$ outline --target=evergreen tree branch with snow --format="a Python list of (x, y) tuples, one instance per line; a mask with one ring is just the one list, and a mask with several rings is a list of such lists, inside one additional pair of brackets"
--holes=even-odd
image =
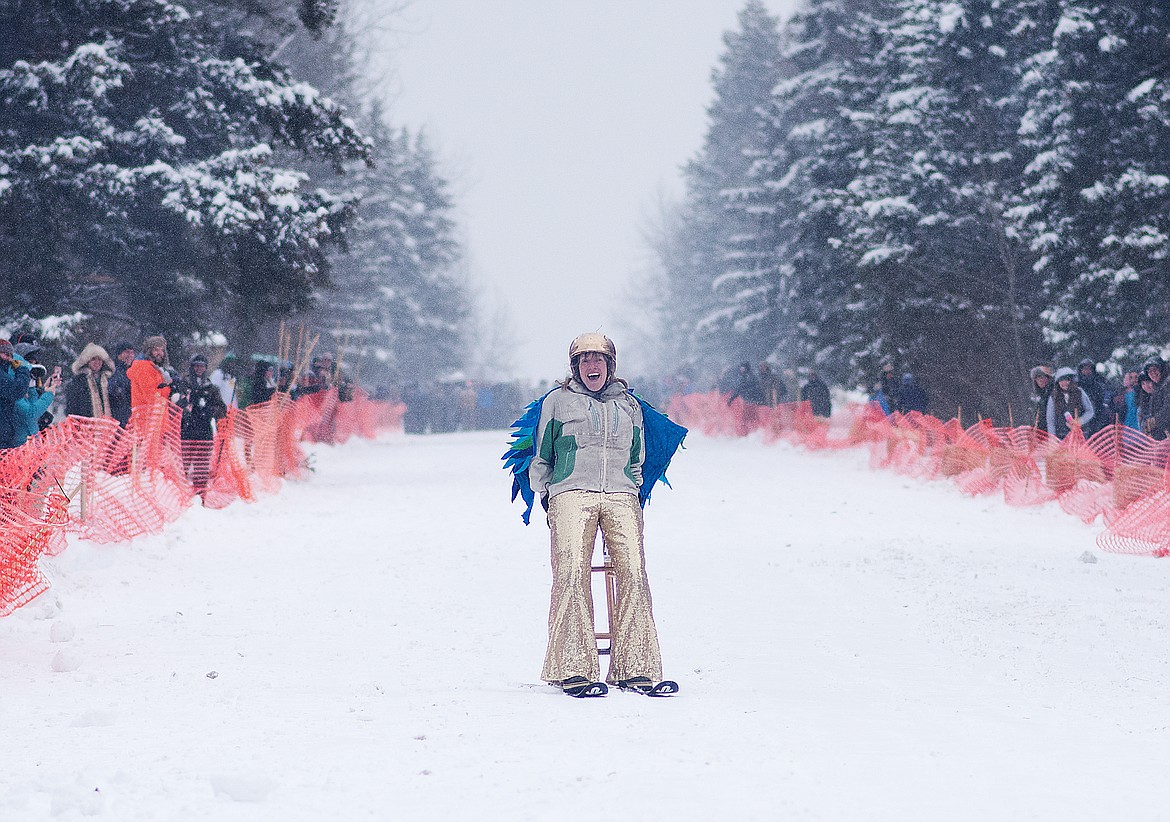
[(258, 46), (246, 55), (238, 32), (233, 56), (213, 19), (161, 0), (77, 0), (70, 2), (5, 6), (0, 15), (0, 276), (6, 284), (3, 311), (37, 316), (79, 310), (123, 318), (136, 327), (191, 331), (224, 326), (226, 317), (248, 324), (304, 308), (329, 275), (328, 249), (342, 241), (354, 204), (310, 186), (307, 175), (278, 163), (278, 152), (288, 150), (326, 160), (339, 169), (350, 160), (368, 158), (372, 147), (338, 105), (292, 77)]

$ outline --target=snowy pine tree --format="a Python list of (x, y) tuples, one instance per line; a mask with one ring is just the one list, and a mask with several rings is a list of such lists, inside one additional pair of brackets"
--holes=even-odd
[(748, 244), (756, 250), (755, 272), (771, 293), (771, 316), (766, 323), (778, 358), (783, 362), (813, 366), (836, 379), (851, 378), (854, 354), (872, 347), (864, 287), (855, 275), (853, 259), (841, 250), (841, 214), (847, 188), (872, 151), (871, 109), (885, 89), (882, 76), (874, 70), (874, 58), (880, 47), (889, 4), (872, 0), (813, 0), (789, 20), (784, 29), (784, 55), (792, 75), (777, 86), (766, 110), (769, 152), (754, 167), (749, 184), (737, 206), (758, 216), (758, 233)]
[(209, 20), (163, 0), (74, 0), (60, 3), (7, 5), (0, 12), (0, 273), (5, 313), (60, 314), (77, 309), (128, 329), (199, 330), (286, 314), (308, 304), (314, 289), (328, 278), (327, 248), (341, 238), (352, 207), (320, 190), (308, 190), (306, 176), (273, 161), (281, 147), (326, 159), (338, 168), (348, 159), (367, 157), (369, 146), (337, 105), (296, 81), (237, 32), (235, 57), (226, 55)]
[(744, 185), (751, 165), (763, 149), (764, 130), (759, 110), (768, 100), (781, 71), (778, 23), (758, 0), (749, 0), (738, 16), (739, 29), (724, 35), (725, 50), (713, 74), (714, 100), (708, 110), (709, 125), (702, 150), (686, 167), (687, 197), (658, 251), (667, 286), (663, 302), (666, 344), (683, 353), (683, 358), (716, 371), (738, 358), (763, 358), (773, 347), (769, 333), (763, 330), (771, 296), (758, 281), (751, 257), (742, 253), (743, 235), (752, 233), (752, 218), (729, 208), (729, 197)]
[(1044, 303), (1032, 253), (1013, 226), (1007, 212), (1015, 203), (1026, 158), (1016, 138), (1025, 103), (1019, 92), (1019, 70), (1031, 43), (1022, 24), (1028, 5), (996, 0), (908, 0), (877, 65), (889, 84), (874, 113), (872, 143), (849, 190), (847, 247), (858, 259), (858, 276), (870, 324), (872, 365), (884, 357), (924, 374), (944, 409), (959, 406), (1001, 416), (1024, 405), (1024, 382), (1019, 378), (1043, 351), (1037, 318)]
[(1032, 153), (1024, 201), (1015, 213), (1039, 257), (1038, 266), (1051, 307), (1045, 314), (1045, 330), (1051, 343), (1066, 353), (1068, 363), (1082, 356), (1125, 361), (1166, 348), (1170, 310), (1170, 8), (1164, 3), (1136, 2), (1086, 3), (1069, 0), (1059, 3), (1059, 17), (1048, 30), (1030, 66), (1025, 85), (1030, 101), (1021, 134)]

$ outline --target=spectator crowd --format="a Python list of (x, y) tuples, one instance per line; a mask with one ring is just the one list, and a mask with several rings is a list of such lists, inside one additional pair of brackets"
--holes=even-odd
[(207, 352), (195, 351), (187, 359), (185, 373), (171, 366), (167, 341), (163, 336), (148, 336), (138, 345), (124, 340), (108, 348), (94, 342), (86, 343), (69, 367), (68, 383), (59, 364), (50, 370), (42, 360), (43, 348), (36, 340), (20, 334), (15, 340), (0, 339), (0, 449), (18, 447), (63, 416), (102, 417), (115, 419), (123, 427), (128, 424), (133, 410), (163, 397), (181, 409), (181, 438), (185, 441), (212, 441), (217, 421), (226, 417), (228, 407), (243, 408), (270, 400), (277, 391), (288, 393), (294, 399), (337, 387), (339, 402), (353, 399), (354, 381), (335, 363), (332, 354), (317, 355), (297, 374), (290, 363), (261, 355), (253, 356), (250, 369), (230, 351), (212, 360)]
[[(212, 441), (217, 423), (230, 407), (243, 408), (268, 401), (279, 391), (297, 398), (336, 388), (341, 402), (353, 399), (354, 381), (328, 353), (316, 356), (302, 370), (273, 356), (255, 355), (246, 363), (231, 353), (191, 352), (181, 373), (171, 365), (166, 338), (150, 335), (137, 344), (122, 340), (110, 348), (89, 341), (63, 374), (63, 368), (42, 361), (43, 347), (29, 335), (18, 335), (12, 340), (0, 339), (0, 449), (17, 447), (64, 416), (109, 417), (126, 427), (133, 410), (162, 396), (182, 410), (181, 436), (184, 441)], [(1105, 378), (1094, 360), (1082, 359), (1075, 368), (1038, 365), (1031, 369), (1031, 422), (1054, 437), (1064, 438), (1075, 421), (1086, 437), (1116, 422), (1160, 440), (1170, 437), (1170, 388), (1166, 387), (1167, 363), (1153, 356), (1141, 364), (1127, 369), (1118, 383)], [(407, 434), (507, 428), (532, 397), (542, 394), (548, 385), (537, 386), (535, 392), (517, 383), (461, 379), (406, 383), (398, 390), (379, 388), (373, 399), (401, 400), (407, 407), (403, 423)], [(796, 401), (808, 402), (814, 416), (830, 417), (833, 405), (830, 388), (815, 370), (807, 370), (799, 380), (794, 370), (779, 370), (768, 362), (743, 362), (720, 375), (713, 386), (731, 403), (768, 407)], [(886, 363), (871, 387), (867, 398), (885, 414), (928, 413), (930, 397), (911, 372), (898, 374), (893, 364)], [(662, 381), (634, 380), (634, 388), (652, 403), (662, 404), (675, 394), (701, 393), (704, 389), (684, 373)]]
[[(1170, 388), (1165, 380), (1168, 364), (1159, 357), (1150, 357), (1139, 366), (1128, 367), (1117, 382), (1102, 375), (1103, 368), (1091, 359), (1082, 359), (1075, 368), (1055, 368), (1047, 363), (1030, 369), (1031, 406), (1027, 421), (1054, 437), (1064, 439), (1075, 421), (1086, 438), (1115, 422), (1159, 440), (1170, 438)], [(832, 411), (831, 391), (815, 370), (808, 370), (802, 383), (790, 369), (779, 373), (771, 363), (761, 362), (755, 368), (746, 360), (716, 379), (712, 388), (725, 396), (728, 406), (738, 400), (750, 406), (772, 407), (786, 402), (809, 401), (813, 415), (829, 418)], [(868, 400), (885, 414), (928, 413), (931, 398), (912, 372), (898, 374), (894, 364), (886, 363), (867, 392)], [(700, 393), (705, 389), (684, 373), (668, 379), (663, 386), (664, 395)]]
[[(110, 347), (88, 341), (67, 369), (46, 367), (41, 358), (46, 349), (27, 335), (16, 335), (13, 340), (0, 339), (0, 449), (15, 448), (65, 416), (108, 417), (126, 426), (133, 410), (162, 396), (182, 410), (181, 435), (183, 442), (213, 441), (217, 422), (225, 417), (230, 406), (241, 409), (268, 401), (279, 391), (295, 399), (336, 388), (341, 403), (352, 399), (356, 380), (329, 352), (315, 357), (299, 372), (290, 361), (256, 354), (247, 362), (226, 351), (190, 350), (182, 371), (173, 366), (166, 338), (150, 335), (137, 344), (123, 340)], [(381, 386), (371, 391), (373, 400), (401, 401), (408, 406), (402, 423), (407, 433), (434, 433), (507, 428), (532, 398), (531, 387), (514, 382), (472, 380), (461, 378), (409, 381), (398, 387)]]
[(1100, 374), (1096, 363), (1090, 359), (1081, 359), (1076, 369), (1066, 367), (1055, 370), (1047, 364), (1031, 368), (1032, 396), (1036, 417), (1051, 435), (1063, 438), (1068, 433), (1071, 422), (1078, 421), (1086, 437), (1107, 426), (1117, 423), (1142, 432), (1157, 440), (1167, 439), (1170, 429), (1170, 398), (1165, 381), (1167, 370), (1166, 361), (1155, 356), (1125, 370), (1119, 384), (1107, 380)]

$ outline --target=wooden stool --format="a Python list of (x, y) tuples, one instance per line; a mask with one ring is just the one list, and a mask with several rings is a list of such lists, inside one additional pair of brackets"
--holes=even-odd
[[(613, 644), (613, 624), (617, 603), (617, 586), (616, 575), (609, 556), (603, 544), (601, 565), (591, 565), (591, 572), (603, 574), (607, 616), (606, 632), (597, 632), (595, 624), (595, 637), (598, 644), (598, 655), (610, 655)], [(602, 646), (602, 641), (608, 642), (606, 646)]]

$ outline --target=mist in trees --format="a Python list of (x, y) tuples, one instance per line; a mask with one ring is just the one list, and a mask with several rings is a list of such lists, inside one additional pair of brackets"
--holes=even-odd
[(705, 371), (742, 359), (772, 358), (783, 366), (811, 366), (847, 385), (867, 385), (883, 361), (917, 373), (933, 388), (940, 413), (962, 408), (1002, 418), (1026, 405), (1027, 367), (1043, 361), (1073, 364), (1083, 356), (1125, 364), (1165, 347), (1170, 240), (1170, 11), (1153, 3), (1086, 4), (1072, 0), (810, 0), (782, 26), (771, 25), (759, 1), (747, 2), (717, 67), (707, 138), (687, 170), (687, 195), (652, 242), (668, 301), (686, 310), (663, 309), (662, 346), (677, 361)]

